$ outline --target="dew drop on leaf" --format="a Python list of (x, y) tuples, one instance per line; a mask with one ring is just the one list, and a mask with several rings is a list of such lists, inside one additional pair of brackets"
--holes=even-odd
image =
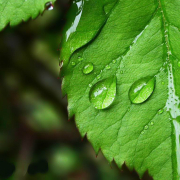
[(146, 130), (149, 128), (147, 124), (144, 128)]
[(129, 97), (132, 103), (137, 104), (142, 103), (148, 99), (152, 94), (154, 90), (155, 86), (155, 77), (151, 77), (150, 76), (140, 79), (133, 83), (129, 91)]
[(105, 65), (107, 66), (105, 67), (107, 70), (111, 68), (109, 65)]
[(115, 98), (116, 94), (116, 77), (114, 76), (100, 81), (93, 85), (90, 91), (89, 96), (90, 101), (96, 109), (104, 109), (110, 106), (113, 102)]
[(120, 73), (123, 74), (123, 71), (121, 69)]
[(116, 62), (116, 60), (111, 61), (113, 62), (114, 65)]
[(84, 74), (88, 74), (92, 72), (94, 67), (92, 63), (88, 63), (84, 66), (83, 71)]
[(151, 120), (150, 125), (153, 126), (154, 124), (153, 120), (152, 122)]
[(161, 109), (158, 111), (158, 114), (162, 114), (164, 111), (165, 110)]
[(160, 84), (164, 85), (166, 83), (163, 82)]
[(52, 2), (47, 2), (45, 5), (46, 10), (53, 10), (54, 6), (53, 6)]
[(80, 56), (79, 55), (78, 60), (79, 62), (83, 60), (84, 59)]
[(101, 77), (100, 73), (99, 76), (98, 74), (96, 78), (99, 80)]
[(92, 86), (91, 82), (89, 85), (90, 89)]
[(75, 62), (71, 62), (71, 65), (74, 66), (75, 66)]

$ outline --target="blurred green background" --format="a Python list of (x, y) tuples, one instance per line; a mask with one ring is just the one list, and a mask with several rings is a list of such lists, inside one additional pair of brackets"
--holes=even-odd
[[(0, 127), (0, 179), (19, 180), (57, 180), (55, 179), (69, 180), (139, 180), (138, 176), (135, 171), (130, 171), (124, 166), (120, 171), (113, 161), (110, 165), (100, 151), (97, 157), (92, 147), (86, 138), (82, 139), (77, 129), (73, 119), (68, 121), (66, 97), (62, 97), (61, 92), (61, 82), (59, 78), (59, 59), (61, 35), (62, 29), (66, 21), (65, 17), (71, 2), (67, 0), (57, 0), (52, 11), (47, 10), (35, 20), (31, 20), (16, 27), (10, 28), (8, 25), (0, 34)], [(143, 180), (151, 180), (147, 173), (144, 174)]]

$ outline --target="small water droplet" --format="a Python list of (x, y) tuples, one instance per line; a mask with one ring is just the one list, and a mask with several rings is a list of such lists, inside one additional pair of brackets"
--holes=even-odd
[(99, 80), (101, 78), (101, 74), (99, 74), (99, 76), (98, 74), (96, 78)]
[(160, 84), (164, 85), (166, 83), (163, 82)]
[(80, 56), (79, 55), (78, 60), (79, 62), (83, 60), (84, 59)]
[(83, 69), (83, 73), (86, 74), (88, 74), (92, 72), (94, 68), (94, 67), (92, 63), (87, 63), (84, 67)]
[(47, 2), (45, 5), (46, 10), (53, 10), (54, 6), (53, 6), (52, 2)]
[(134, 82), (130, 88), (129, 93), (129, 97), (132, 103), (137, 104), (142, 103), (148, 99), (152, 94), (154, 90), (155, 86), (155, 77), (148, 77), (150, 76), (137, 80), (135, 83)]
[(109, 65), (105, 65), (107, 66), (105, 67), (107, 70), (111, 68)]
[(89, 85), (90, 89), (92, 86), (91, 82)]
[(71, 62), (71, 65), (74, 66), (75, 66), (76, 63), (75, 62)]
[(123, 74), (123, 71), (121, 69), (120, 73)]
[(144, 134), (144, 131), (142, 131), (141, 134)]
[(153, 126), (154, 124), (153, 120), (152, 122), (151, 120), (150, 125)]
[(144, 128), (146, 130), (149, 128), (147, 124)]
[(178, 61), (178, 67), (180, 67), (180, 61)]
[(98, 82), (94, 85), (92, 87), (90, 91), (89, 96), (90, 101), (96, 109), (104, 109), (110, 106), (113, 102), (115, 98), (116, 94), (116, 78), (114, 75), (113, 77), (102, 80)]
[(162, 114), (164, 111), (165, 110), (161, 109), (158, 111), (158, 114)]
[(111, 61), (113, 62), (114, 65), (116, 62), (116, 60)]

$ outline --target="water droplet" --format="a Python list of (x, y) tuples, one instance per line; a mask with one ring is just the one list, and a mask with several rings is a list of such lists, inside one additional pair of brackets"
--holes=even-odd
[(47, 2), (45, 5), (46, 10), (53, 10), (54, 6), (53, 6), (52, 2)]
[(83, 60), (84, 59), (80, 56), (79, 55), (78, 60), (79, 62)]
[(144, 134), (144, 131), (142, 131), (141, 134)]
[(111, 61), (113, 62), (114, 65), (116, 62), (116, 60)]
[(90, 101), (96, 109), (104, 109), (110, 106), (113, 102), (115, 98), (116, 94), (116, 78), (114, 75), (113, 77), (102, 80), (98, 82), (91, 88), (89, 96), (90, 100)]
[(153, 126), (154, 124), (153, 120), (152, 122), (151, 120), (150, 125)]
[(178, 61), (178, 67), (180, 67), (180, 61)]
[(93, 64), (92, 63), (88, 63), (84, 66), (83, 71), (83, 73), (86, 74), (88, 74), (92, 72), (94, 67), (93, 68)]
[(144, 128), (146, 130), (149, 128), (147, 124)]
[(160, 84), (164, 85), (166, 83), (163, 82)]
[(90, 82), (89, 87), (92, 87), (92, 84)]
[(121, 69), (120, 73), (123, 74), (123, 71)]
[(99, 74), (99, 76), (98, 74), (96, 78), (99, 80), (101, 78), (101, 74)]
[(109, 65), (105, 65), (107, 66), (105, 67), (107, 70), (111, 68)]
[(133, 83), (129, 91), (129, 97), (132, 103), (133, 103), (137, 104), (142, 103), (148, 99), (152, 94), (154, 90), (155, 86), (155, 77), (148, 77), (150, 76), (137, 80), (135, 83)]
[(161, 109), (158, 111), (158, 114), (162, 114), (164, 111), (165, 110)]
[(75, 62), (71, 62), (71, 65), (74, 66), (75, 66), (76, 63)]

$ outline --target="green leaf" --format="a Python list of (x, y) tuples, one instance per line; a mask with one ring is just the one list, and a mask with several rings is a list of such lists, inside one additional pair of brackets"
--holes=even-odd
[[(46, 7), (44, 6), (50, 1), (46, 0), (0, 0), (0, 32), (9, 22), (10, 24), (10, 26), (14, 26), (22, 22), (22, 21), (26, 21), (31, 18), (34, 19), (41, 13), (43, 12)], [(55, 1), (56, 0), (51, 0), (51, 3), (54, 3)]]
[[(81, 3), (82, 7), (76, 15), (72, 24), (71, 19), (69, 24), (64, 31), (64, 39), (62, 42), (62, 52), (60, 58), (63, 63), (61, 74), (64, 78), (62, 84), (63, 94), (67, 94), (68, 100), (69, 117), (75, 115), (75, 120), (78, 128), (82, 136), (86, 135), (97, 153), (101, 149), (104, 155), (110, 163), (113, 159), (119, 167), (125, 162), (130, 169), (135, 169), (141, 177), (146, 170), (153, 176), (154, 180), (180, 180), (180, 110), (179, 106), (180, 86), (180, 67), (178, 66), (180, 59), (180, 1), (176, 0), (117, 0), (101, 1), (91, 0), (87, 1), (83, 0), (72, 4), (75, 6)], [(114, 100), (108, 108), (102, 109), (96, 109), (90, 97), (92, 89), (94, 85), (111, 77), (116, 77), (116, 94)], [(130, 88), (137, 82), (141, 82), (142, 78), (146, 80), (143, 89), (137, 89), (140, 93), (135, 95), (138, 100), (139, 104), (132, 103), (129, 94)], [(93, 71), (88, 74), (83, 74), (83, 68), (88, 63), (93, 63)], [(149, 81), (145, 77), (156, 77)], [(72, 30), (67, 39), (67, 33), (71, 28)], [(77, 22), (76, 19), (80, 11), (80, 16)], [(74, 24), (76, 24), (76, 28), (73, 29)]]

